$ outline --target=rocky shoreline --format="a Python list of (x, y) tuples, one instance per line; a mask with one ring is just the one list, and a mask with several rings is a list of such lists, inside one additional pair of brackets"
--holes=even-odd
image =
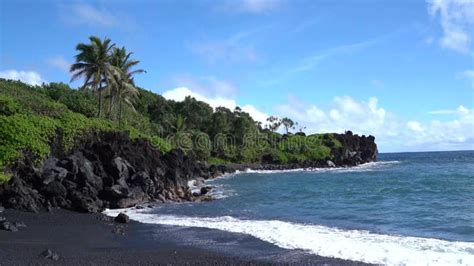
[(0, 202), (5, 208), (36, 212), (60, 208), (82, 212), (100, 212), (106, 208), (127, 208), (146, 203), (154, 203), (209, 200), (207, 193), (211, 188), (207, 187), (191, 188), (188, 181), (210, 179), (225, 174), (248, 169), (259, 170), (278, 170), (304, 168), (349, 167), (376, 160), (377, 150), (374, 137), (354, 135), (350, 132), (334, 135), (344, 146), (332, 150), (332, 160), (308, 161), (296, 164), (278, 165), (266, 160), (264, 164), (240, 164), (210, 165), (196, 160), (192, 153), (186, 155), (180, 150), (173, 150), (164, 154), (157, 150), (146, 140), (131, 140), (127, 133), (115, 132), (113, 133), (94, 133), (79, 142), (70, 154), (63, 155), (57, 150), (38, 169), (28, 157), (14, 167), (14, 175), (8, 183), (0, 186)]

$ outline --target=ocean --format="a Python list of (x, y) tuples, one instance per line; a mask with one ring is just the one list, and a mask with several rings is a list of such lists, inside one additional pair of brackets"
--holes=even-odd
[[(216, 200), (210, 202), (165, 204), (152, 209), (133, 209), (126, 211), (131, 219), (145, 223), (216, 229), (230, 232), (247, 234), (285, 249), (296, 249), (322, 256), (372, 263), (394, 265), (474, 265), (474, 151), (434, 152), (380, 154), (377, 162), (366, 164), (351, 168), (274, 171), (249, 171), (223, 176), (206, 183), (216, 187), (212, 193)], [(109, 210), (106, 214), (115, 215), (121, 210)]]

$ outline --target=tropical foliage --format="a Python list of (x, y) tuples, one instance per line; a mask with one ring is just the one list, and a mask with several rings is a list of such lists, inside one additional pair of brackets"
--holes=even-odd
[[(223, 107), (213, 108), (208, 104), (187, 96), (184, 101), (178, 102), (166, 99), (160, 95), (135, 86), (134, 75), (146, 72), (141, 69), (135, 69), (140, 62), (131, 58), (132, 54), (123, 47), (119, 48), (108, 38), (89, 37), (89, 43), (81, 43), (76, 46), (77, 53), (75, 62), (71, 67), (72, 80), (83, 80), (82, 84), (77, 90), (64, 83), (51, 83), (40, 86), (32, 86), (16, 81), (0, 80), (0, 182), (9, 178), (8, 169), (26, 154), (30, 155), (39, 163), (52, 152), (67, 152), (81, 136), (92, 130), (105, 131), (128, 131), (132, 138), (146, 138), (160, 151), (167, 152), (174, 148), (179, 148), (211, 163), (224, 163), (233, 162), (260, 163), (264, 157), (276, 163), (294, 163), (304, 161), (331, 158), (331, 149), (342, 146), (331, 134), (305, 136), (303, 132), (291, 133), (298, 124), (288, 118), (269, 117), (266, 125), (256, 121), (247, 113), (237, 107), (233, 110)], [(286, 134), (282, 135), (277, 131), (282, 125)], [(61, 139), (59, 147), (51, 148), (58, 139)]]

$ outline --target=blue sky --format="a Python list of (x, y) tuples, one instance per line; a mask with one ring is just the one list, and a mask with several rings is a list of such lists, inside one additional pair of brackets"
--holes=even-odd
[(137, 85), (180, 101), (185, 95), (192, 95), (215, 106), (222, 105), (232, 108), (238, 104), (260, 121), (272, 114), (293, 118), (312, 132), (353, 130), (358, 133), (375, 135), (381, 152), (396, 151), (444, 150), (474, 149), (474, 0), (418, 1), (413, 0), (389, 1), (362, 0), (358, 1), (249, 0), (179, 1), (47, 1), (3, 0), (0, 5), (0, 76), (34, 83), (58, 81), (69, 82), (70, 76), (67, 70), (75, 54), (74, 46), (79, 42), (86, 42), (89, 35), (108, 36), (118, 45), (127, 47), (148, 73), (136, 77)]

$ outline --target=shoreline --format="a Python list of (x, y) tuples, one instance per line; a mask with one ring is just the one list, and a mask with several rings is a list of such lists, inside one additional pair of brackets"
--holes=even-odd
[[(8, 221), (25, 223), (26, 228), (22, 228), (17, 232), (0, 231), (0, 264), (64, 264), (73, 265), (96, 264), (183, 264), (254, 265), (268, 264), (345, 265), (368, 265), (366, 263), (318, 256), (302, 250), (287, 250), (249, 235), (203, 228), (144, 224), (134, 221), (124, 225), (115, 223), (112, 218), (100, 213), (82, 213), (58, 208), (54, 208), (49, 212), (41, 211), (37, 213), (6, 209), (0, 216), (5, 217)], [(304, 171), (312, 168), (292, 167), (250, 164), (230, 164), (217, 168), (216, 174), (222, 171), (219, 175), (206, 179), (201, 179), (201, 184), (197, 188), (207, 187), (207, 182), (224, 176), (253, 171)], [(49, 249), (60, 257), (57, 261), (44, 257), (43, 253)], [(137, 206), (147, 206), (151, 204), (169, 204), (174, 202), (170, 201), (161, 203), (155, 202), (141, 204)], [(354, 167), (326, 167), (319, 167), (321, 169), (341, 169)]]
[[(289, 250), (281, 248), (248, 235), (232, 233), (218, 230), (188, 227), (151, 225), (132, 221), (125, 225), (114, 223), (110, 218), (98, 213), (87, 214), (58, 209), (50, 213), (43, 212), (33, 213), (11, 210), (7, 210), (1, 215), (12, 221), (22, 221), (28, 226), (17, 232), (0, 231), (0, 264), (63, 264), (74, 265), (107, 264), (217, 264), (221, 265), (290, 264), (323, 265), (368, 265), (363, 263), (319, 256), (300, 250)], [(47, 248), (60, 256), (56, 262), (41, 255)], [(116, 227), (122, 227), (124, 234), (118, 234), (113, 232)]]
[[(15, 232), (0, 231), (0, 262), (7, 264), (55, 263), (41, 254), (46, 251), (47, 256), (63, 264), (120, 264), (124, 263), (141, 264), (159, 263), (164, 264), (246, 264), (277, 263), (341, 265), (353, 265), (357, 262), (321, 257), (299, 250), (286, 250), (248, 235), (201, 228), (148, 225), (132, 222), (125, 225), (115, 223), (98, 212), (108, 209), (120, 209), (160, 203), (211, 200), (210, 187), (199, 187), (198, 191), (191, 191), (189, 181), (199, 179), (198, 183), (206, 185), (206, 180), (248, 169), (259, 170), (280, 170), (349, 167), (376, 160), (376, 145), (371, 138), (349, 134), (340, 135), (346, 146), (332, 151), (334, 160), (315, 160), (292, 164), (276, 164), (267, 157), (262, 164), (240, 164), (210, 165), (177, 149), (162, 154), (148, 141), (143, 139), (133, 140), (124, 132), (92, 134), (66, 155), (50, 156), (39, 169), (29, 157), (19, 164), (11, 180), (0, 187), (0, 204), (8, 209), (0, 215), (6, 217), (7, 223), (24, 222), (27, 227)], [(13, 210), (30, 210), (30, 213)]]

